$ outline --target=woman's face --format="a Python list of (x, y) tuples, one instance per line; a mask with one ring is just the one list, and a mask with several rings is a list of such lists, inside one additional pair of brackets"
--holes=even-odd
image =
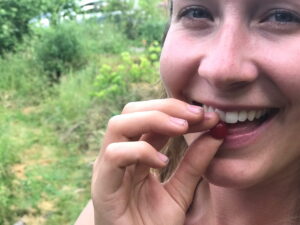
[[(166, 38), (161, 58), (161, 76), (169, 96), (194, 104), (213, 108), (228, 125), (229, 133), (220, 149), (207, 170), (206, 177), (213, 183), (224, 186), (237, 187), (249, 187), (266, 181), (287, 179), (294, 178), (293, 174), (299, 174), (300, 166), (300, 30), (300, 0), (173, 0), (173, 9), (170, 28)], [(188, 143), (192, 142), (200, 134), (189, 134), (185, 136)]]

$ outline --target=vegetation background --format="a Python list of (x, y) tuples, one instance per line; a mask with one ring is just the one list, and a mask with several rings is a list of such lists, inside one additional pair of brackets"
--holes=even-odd
[[(74, 0), (0, 0), (0, 162), (0, 225), (22, 224), (33, 225), (54, 225), (73, 224), (90, 197), (90, 189), (91, 167), (101, 145), (101, 140), (108, 118), (118, 113), (127, 102), (158, 97), (159, 88), (158, 79), (158, 64), (162, 34), (165, 28), (167, 12), (160, 0), (140, 0), (137, 8), (133, 1), (109, 0), (88, 12), (84, 12)], [(49, 25), (43, 27), (39, 22), (45, 19), (49, 20)]]

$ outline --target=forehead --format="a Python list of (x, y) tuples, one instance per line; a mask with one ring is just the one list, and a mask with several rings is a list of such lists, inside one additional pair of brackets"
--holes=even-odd
[(285, 3), (285, 2), (287, 3), (291, 2), (300, 4), (300, 0), (168, 0), (168, 2), (172, 4), (173, 3), (183, 3), (187, 2), (187, 3), (191, 2), (198, 3), (204, 2), (208, 3), (210, 2), (227, 3), (238, 3), (242, 4), (251, 3), (262, 3), (271, 2), (276, 3), (280, 2)]
[(171, 9), (178, 6), (189, 4), (202, 4), (219, 7), (226, 6), (232, 5), (230, 6), (246, 9), (254, 10), (258, 7), (263, 6), (274, 6), (275, 8), (280, 7), (292, 9), (299, 12), (300, 10), (300, 0), (169, 0), (170, 5)]

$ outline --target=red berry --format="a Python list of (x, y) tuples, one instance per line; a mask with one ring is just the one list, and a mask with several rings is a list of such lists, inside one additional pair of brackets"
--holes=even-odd
[(223, 122), (219, 122), (217, 125), (210, 130), (209, 134), (213, 137), (217, 139), (224, 139), (226, 137), (227, 133), (227, 127), (225, 123)]

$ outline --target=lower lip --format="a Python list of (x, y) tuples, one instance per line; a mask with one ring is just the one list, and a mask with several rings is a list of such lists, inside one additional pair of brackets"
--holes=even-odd
[(265, 131), (271, 124), (274, 119), (277, 115), (273, 116), (273, 117), (254, 128), (249, 130), (245, 132), (240, 132), (242, 133), (235, 132), (231, 134), (229, 129), (229, 134), (226, 136), (222, 145), (222, 148), (234, 150), (243, 148), (252, 144), (257, 141), (258, 138), (262, 136)]

